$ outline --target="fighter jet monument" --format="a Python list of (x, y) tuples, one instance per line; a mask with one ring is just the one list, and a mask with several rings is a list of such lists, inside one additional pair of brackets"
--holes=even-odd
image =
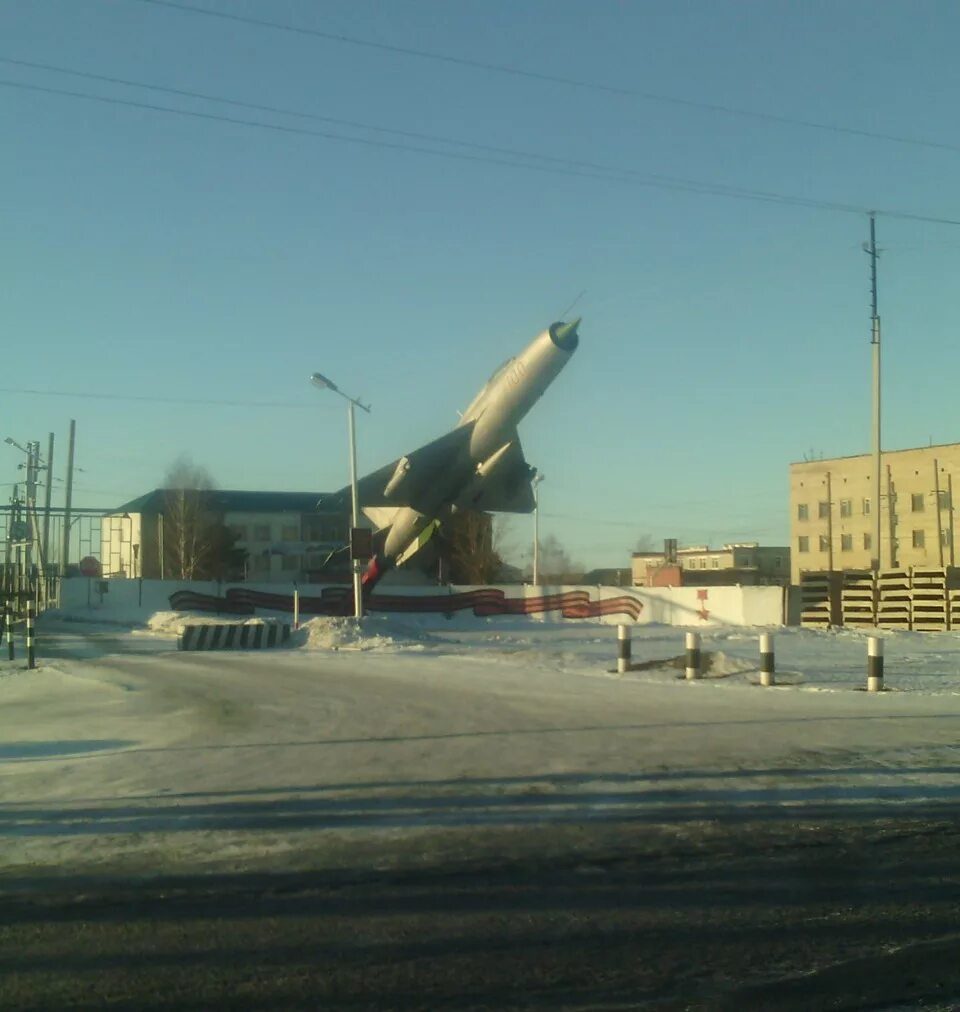
[[(359, 480), (358, 493), (360, 507), (377, 528), (374, 538), (374, 554), (362, 579), (364, 598), (387, 571), (411, 557), (438, 522), (457, 510), (528, 513), (535, 509), (531, 481), (537, 471), (525, 459), (516, 428), (571, 358), (579, 343), (579, 318), (571, 322), (555, 322), (519, 353), (498, 368), (472, 401), (455, 429)], [(350, 500), (349, 486), (317, 504), (325, 509), (344, 507)]]

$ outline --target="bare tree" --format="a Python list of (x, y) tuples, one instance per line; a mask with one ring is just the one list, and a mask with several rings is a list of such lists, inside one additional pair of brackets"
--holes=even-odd
[(224, 526), (222, 517), (214, 511), (211, 494), (214, 488), (214, 482), (208, 471), (183, 455), (170, 466), (164, 478), (164, 550), (166, 570), (181, 580), (191, 580), (230, 577), (242, 562), (242, 553), (235, 549), (236, 536)]
[(452, 583), (480, 585), (495, 582), (499, 576), (504, 565), (501, 553), (501, 544), (505, 528), (501, 517), (493, 518), (490, 514), (472, 511), (458, 511), (445, 520), (441, 526), (442, 554), (446, 556), (449, 566), (449, 576)]
[(539, 575), (541, 582), (558, 583), (576, 583), (583, 574), (583, 567), (573, 561), (555, 535), (549, 534), (540, 540), (539, 557)]

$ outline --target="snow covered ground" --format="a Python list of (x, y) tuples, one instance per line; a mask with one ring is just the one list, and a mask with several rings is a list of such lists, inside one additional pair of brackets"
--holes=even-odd
[(720, 628), (702, 633), (711, 668), (702, 682), (687, 683), (678, 667), (684, 629), (635, 626), (633, 657), (638, 670), (615, 676), (616, 629), (591, 623), (547, 623), (518, 619), (368, 616), (360, 631), (350, 619), (311, 619), (288, 648), (272, 651), (189, 653), (176, 651), (176, 632), (188, 616), (159, 612), (146, 626), (135, 628), (75, 621), (70, 615), (44, 616), (38, 630), (38, 670), (28, 671), (23, 660), (0, 662), (0, 871), (7, 885), (29, 873), (300, 867), (386, 861), (389, 853), (457, 856), (482, 846), (501, 854), (537, 829), (536, 846), (670, 826), (681, 836), (730, 819), (757, 819), (791, 828), (798, 820), (891, 817), (904, 810), (945, 811), (960, 802), (960, 635), (885, 633), (887, 692), (866, 694), (866, 633), (776, 629), (778, 687), (758, 687), (758, 629)]

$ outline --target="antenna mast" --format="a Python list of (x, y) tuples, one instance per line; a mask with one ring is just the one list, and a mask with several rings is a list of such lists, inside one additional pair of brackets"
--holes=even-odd
[[(870, 245), (864, 247), (871, 260), (871, 337), (872, 359), (872, 464), (873, 494), (872, 499), (873, 533), (871, 540), (871, 568), (876, 574), (881, 566), (881, 519), (880, 515), (881, 465), (881, 327), (878, 309), (877, 265), (878, 255), (875, 232), (875, 213), (870, 213)], [(890, 547), (890, 558), (894, 558), (893, 543)], [(888, 503), (888, 513), (893, 507), (892, 503)]]

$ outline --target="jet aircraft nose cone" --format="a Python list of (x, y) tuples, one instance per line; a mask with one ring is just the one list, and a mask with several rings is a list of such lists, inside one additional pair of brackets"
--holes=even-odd
[(578, 327), (582, 319), (578, 318), (571, 322), (559, 322), (552, 324), (549, 331), (552, 340), (557, 347), (568, 352), (572, 352), (577, 348), (579, 340)]

